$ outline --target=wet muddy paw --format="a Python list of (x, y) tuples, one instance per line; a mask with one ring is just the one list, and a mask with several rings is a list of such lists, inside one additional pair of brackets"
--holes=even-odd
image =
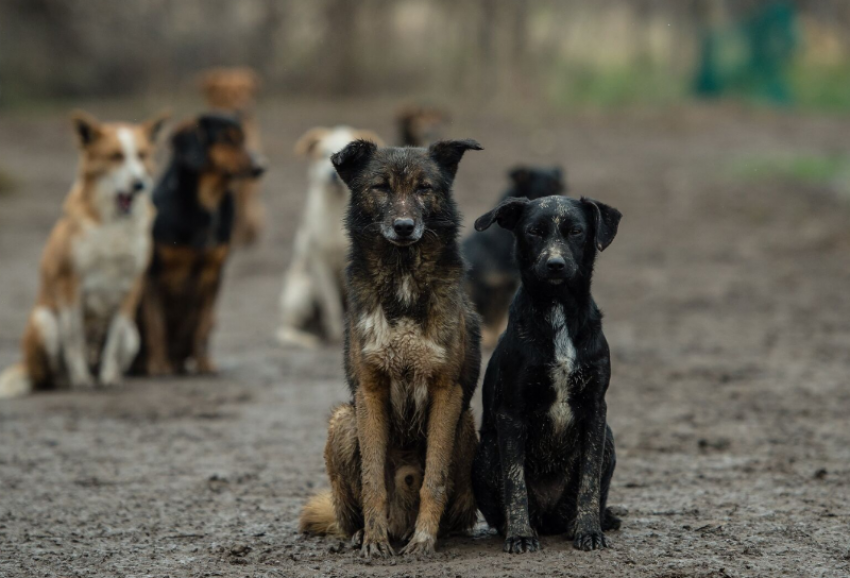
[(539, 541), (537, 537), (519, 536), (507, 538), (504, 545), (504, 551), (508, 553), (519, 553), (534, 552), (540, 549)]
[(395, 555), (395, 553), (386, 539), (380, 540), (371, 540), (363, 537), (361, 549), (360, 550), (360, 557), (366, 559), (382, 558), (386, 559)]
[(419, 559), (430, 557), (435, 554), (436, 537), (422, 532), (417, 532), (404, 549), (403, 554), (407, 557)]
[(573, 544), (575, 548), (585, 551), (588, 551), (607, 548), (610, 544), (601, 530), (587, 530), (589, 531), (577, 530)]

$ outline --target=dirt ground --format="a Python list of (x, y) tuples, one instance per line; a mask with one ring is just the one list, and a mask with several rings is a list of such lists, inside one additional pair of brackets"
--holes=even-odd
[[(269, 231), (259, 248), (238, 253), (229, 265), (214, 344), (222, 374), (211, 379), (131, 380), (121, 390), (46, 394), (0, 403), (0, 576), (461, 576), (836, 577), (850, 574), (850, 386), (850, 208), (828, 189), (766, 179), (736, 181), (725, 167), (755, 156), (793, 152), (816, 154), (847, 153), (850, 119), (808, 118), (723, 108), (558, 116), (518, 112), (456, 111), (452, 136), (477, 138), (487, 150), (464, 159), (455, 191), (468, 222), (488, 208), (504, 187), (504, 170), (518, 162), (565, 163), (573, 195), (588, 195), (618, 207), (625, 214), (617, 239), (599, 259), (593, 294), (606, 312), (605, 329), (613, 354), (613, 377), (608, 397), (609, 419), (617, 440), (618, 461), (610, 501), (628, 512), (610, 550), (579, 553), (562, 537), (545, 537), (542, 552), (515, 557), (501, 552), (502, 541), (481, 523), (472, 535), (441, 540), (435, 560), (364, 562), (338, 540), (305, 538), (297, 533), (297, 513), (309, 494), (326, 483), (322, 454), (330, 408), (347, 398), (338, 346), (316, 351), (283, 350), (274, 343), (279, 286), (303, 203), (306, 167), (291, 151), (295, 138), (312, 125), (342, 122), (374, 129), (392, 140), (392, 103), (287, 103), (266, 104), (260, 111), (271, 169), (264, 186), (269, 208)], [(5, 116), (0, 119), (0, 163), (21, 185), (0, 199), (0, 367), (18, 359), (18, 341), (36, 290), (38, 255), (74, 172), (75, 156), (65, 112)], [(152, 113), (155, 106), (100, 103), (88, 107), (109, 118)]]

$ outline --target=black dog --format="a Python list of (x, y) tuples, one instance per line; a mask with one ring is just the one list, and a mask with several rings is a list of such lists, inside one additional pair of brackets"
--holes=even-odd
[(607, 423), (605, 395), (610, 379), (609, 347), (601, 329), (601, 314), (589, 292), (596, 253), (603, 250), (613, 241), (621, 215), (616, 209), (589, 199), (577, 200), (558, 196), (534, 200), (510, 199), (477, 220), (474, 227), (481, 232), (495, 222), (516, 236), (516, 255), (523, 282), (511, 306), (508, 326), (488, 364), (483, 387), (484, 412), (480, 444), (472, 467), (476, 500), (488, 523), (506, 537), (505, 552), (521, 552), (539, 549), (537, 534), (568, 533), (577, 548), (587, 550), (607, 547), (604, 530), (619, 528), (619, 521), (605, 506), (615, 463), (614, 440)]
[[(467, 285), (474, 304), (482, 319), (482, 345), (492, 349), (505, 327), (509, 305), (519, 285), (520, 277), (513, 255), (513, 237), (510, 232), (496, 228), (477, 234), (472, 234), (464, 240), (462, 248), (464, 256), (470, 268), (467, 278)], [(503, 196), (501, 202), (510, 198), (525, 197), (532, 200), (546, 196), (563, 194), (566, 189), (561, 168), (518, 167), (509, 172), (511, 186)]]
[(154, 247), (153, 258), (146, 277), (138, 319), (142, 341), (140, 353), (134, 365), (134, 372), (158, 375), (184, 372), (184, 363), (192, 358), (198, 372), (207, 373), (215, 370), (208, 353), (208, 341), (214, 322), (214, 309), (225, 261), (228, 255), (234, 220), (234, 203), (232, 187), (236, 178), (258, 178), (265, 170), (259, 160), (247, 150), (243, 130), (237, 118), (224, 114), (208, 114), (179, 126), (172, 138), (173, 158), (152, 196), (158, 212), (153, 227)]

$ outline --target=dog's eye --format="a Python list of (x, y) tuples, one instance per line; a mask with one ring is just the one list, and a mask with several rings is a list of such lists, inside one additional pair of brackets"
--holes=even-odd
[(109, 157), (111, 161), (120, 162), (124, 160), (125, 156), (123, 152), (116, 152), (112, 154)]
[(433, 190), (431, 186), (427, 184), (422, 184), (422, 185), (417, 186), (416, 193), (421, 194), (425, 194)]
[(383, 192), (387, 192), (387, 193), (391, 192), (391, 189), (388, 183), (379, 183), (373, 185), (372, 188), (377, 191)]
[(138, 154), (138, 159), (142, 161), (146, 160), (149, 156), (149, 153), (146, 151), (140, 151)]
[(585, 231), (580, 227), (575, 227), (570, 230), (570, 235), (573, 236), (580, 236)]
[(542, 229), (538, 226), (531, 226), (527, 231), (529, 235), (536, 237), (542, 237), (543, 233)]

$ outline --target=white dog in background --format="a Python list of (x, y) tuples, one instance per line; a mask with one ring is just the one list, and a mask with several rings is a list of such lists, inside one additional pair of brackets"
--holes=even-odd
[(339, 178), (330, 160), (331, 156), (354, 140), (364, 139), (383, 146), (382, 140), (371, 131), (339, 126), (332, 128), (316, 127), (301, 136), (295, 147), (296, 153), (311, 159), (308, 175), (309, 186), (305, 211), (296, 235), (292, 261), (285, 275), (281, 299), (282, 320), (277, 335), (281, 343), (315, 348), (322, 342), (340, 342), (343, 337), (344, 288), (343, 279), (349, 243), (343, 223), (350, 195), (348, 188)]

